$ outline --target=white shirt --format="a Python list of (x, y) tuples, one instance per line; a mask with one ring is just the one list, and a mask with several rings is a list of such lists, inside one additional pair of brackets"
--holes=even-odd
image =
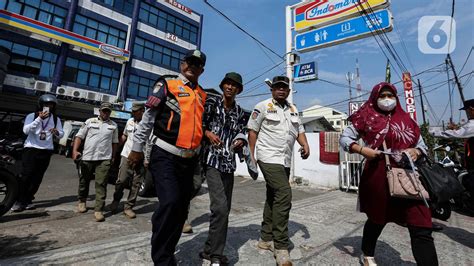
[[(27, 136), (24, 145), (25, 148), (31, 148), (52, 150), (54, 149), (53, 140), (53, 135), (50, 131), (50, 129), (54, 128), (54, 119), (51, 113), (46, 119), (42, 119), (38, 116), (35, 120), (35, 113), (31, 113), (26, 116), (24, 124), (23, 131)], [(56, 117), (57, 121), (56, 128), (60, 134), (56, 137), (61, 138), (64, 134), (60, 118)], [(44, 132), (45, 136), (44, 140), (40, 139), (41, 132)]]
[(127, 139), (122, 150), (121, 155), (121, 156), (126, 157), (129, 155), (132, 149), (133, 143), (133, 135), (139, 123), (135, 122), (135, 120), (134, 118), (130, 118), (127, 122), (125, 128), (123, 132), (123, 135), (127, 136)]
[(118, 130), (117, 125), (113, 120), (103, 121), (98, 118), (89, 118), (85, 123), (78, 132), (75, 136), (84, 140), (84, 149), (82, 155), (82, 159), (85, 161), (89, 161), (110, 160), (112, 157), (112, 143), (118, 143)]
[(430, 131), (431, 134), (436, 137), (451, 138), (467, 138), (474, 137), (474, 119), (470, 119), (467, 123), (457, 130), (434, 131)]
[(256, 105), (248, 122), (247, 128), (258, 133), (256, 147), (256, 154), (257, 160), (267, 163), (281, 164), (287, 167), (291, 167), (291, 157), (295, 141), (300, 133), (305, 132), (296, 108), (295, 106), (286, 104), (282, 107), (273, 98), (262, 101)]

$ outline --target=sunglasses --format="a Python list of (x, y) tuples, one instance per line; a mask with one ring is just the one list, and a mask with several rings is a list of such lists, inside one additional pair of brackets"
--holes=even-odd
[(201, 68), (205, 65), (200, 60), (192, 58), (188, 58), (184, 60), (185, 63), (190, 66), (194, 66), (200, 68)]

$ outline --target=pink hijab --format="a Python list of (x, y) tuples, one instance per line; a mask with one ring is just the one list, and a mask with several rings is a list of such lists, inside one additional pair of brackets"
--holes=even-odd
[(368, 101), (363, 104), (361, 108), (349, 117), (349, 119), (367, 145), (372, 148), (377, 148), (381, 146), (384, 139), (387, 141), (387, 145), (394, 150), (400, 150), (416, 146), (420, 136), (420, 129), (416, 122), (402, 108), (398, 96), (396, 96), (397, 103), (395, 108), (390, 112), (383, 112), (377, 105), (377, 100), (382, 89), (387, 87), (395, 96), (398, 92), (393, 84), (382, 82), (374, 86)]

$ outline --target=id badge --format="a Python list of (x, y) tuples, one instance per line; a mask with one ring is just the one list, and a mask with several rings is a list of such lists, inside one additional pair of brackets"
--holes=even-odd
[(39, 139), (42, 140), (46, 140), (46, 132), (42, 131), (40, 134), (40, 135)]

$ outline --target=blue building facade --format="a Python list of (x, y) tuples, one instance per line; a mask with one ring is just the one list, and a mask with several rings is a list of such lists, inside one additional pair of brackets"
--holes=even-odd
[(33, 95), (44, 93), (54, 93), (61, 99), (72, 103), (77, 102), (96, 105), (103, 100), (114, 103), (134, 100), (145, 100), (150, 92), (153, 84), (160, 76), (179, 73), (179, 62), (188, 50), (200, 48), (203, 16), (176, 1), (166, 0), (26, 0), (22, 1), (0, 0), (0, 45), (9, 50), (11, 58), (8, 64), (2, 94)]

